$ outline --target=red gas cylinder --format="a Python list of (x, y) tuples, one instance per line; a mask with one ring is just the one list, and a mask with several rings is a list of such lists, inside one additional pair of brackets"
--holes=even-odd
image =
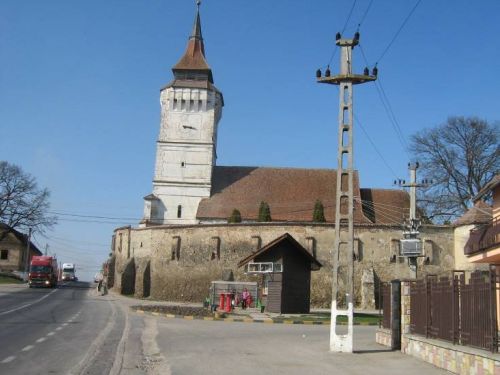
[(224, 310), (225, 294), (226, 293), (222, 293), (220, 294), (219, 305), (219, 311), (223, 311)]
[(231, 312), (232, 304), (231, 306), (232, 295), (231, 293), (227, 293), (226, 296), (226, 302), (225, 311), (227, 312)]

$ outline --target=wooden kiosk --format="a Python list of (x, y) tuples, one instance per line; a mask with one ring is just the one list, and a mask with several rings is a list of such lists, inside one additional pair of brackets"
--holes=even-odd
[(261, 280), (261, 299), (266, 311), (277, 313), (310, 313), (310, 287), (311, 271), (319, 270), (322, 265), (301, 245), (288, 233), (284, 234), (242, 260), (238, 263), (238, 267), (245, 267), (245, 273), (250, 274), (262, 275)]

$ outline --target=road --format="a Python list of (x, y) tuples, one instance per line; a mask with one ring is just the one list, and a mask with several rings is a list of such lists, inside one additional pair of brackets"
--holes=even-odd
[(376, 327), (355, 327), (355, 354), (329, 353), (329, 326), (323, 326), (244, 323), (175, 319), (136, 313), (129, 309), (131, 305), (152, 303), (112, 294), (105, 296), (98, 295), (92, 285), (85, 283), (67, 283), (56, 289), (28, 289), (25, 285), (5, 286), (0, 284), (0, 374), (53, 374), (92, 375), (197, 374), (209, 375), (260, 374), (381, 374), (385, 375), (442, 374), (446, 372), (399, 352), (392, 352), (374, 343)]
[(80, 282), (68, 282), (54, 289), (36, 288), (28, 288), (24, 285), (0, 285), (0, 341), (2, 345), (0, 356), (0, 374), (106, 374), (111, 372), (118, 347), (123, 334), (126, 322), (126, 312), (108, 297), (103, 297), (97, 294), (92, 284)]

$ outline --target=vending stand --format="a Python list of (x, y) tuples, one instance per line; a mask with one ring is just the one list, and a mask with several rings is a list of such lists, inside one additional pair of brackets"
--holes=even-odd
[(231, 312), (234, 308), (240, 304), (242, 294), (245, 289), (250, 293), (252, 303), (250, 307), (254, 307), (258, 297), (258, 293), (257, 282), (229, 281), (212, 281), (210, 289), (210, 301), (211, 309), (223, 312)]

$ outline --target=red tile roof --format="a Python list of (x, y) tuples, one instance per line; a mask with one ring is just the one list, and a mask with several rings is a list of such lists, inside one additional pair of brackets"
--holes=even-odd
[[(326, 222), (335, 222), (336, 170), (313, 169), (247, 167), (215, 166), (212, 181), (212, 196), (201, 201), (199, 205), (197, 215), (197, 219), (226, 219), (230, 216), (233, 209), (238, 209), (241, 213), (243, 220), (257, 220), (260, 202), (265, 201), (270, 205), (272, 221), (307, 222), (312, 221), (315, 201), (319, 199), (323, 203)], [(409, 199), (407, 193), (397, 190), (360, 189), (357, 170), (354, 174), (354, 194), (355, 198), (354, 213), (354, 219), (355, 223), (401, 224), (404, 211), (409, 211)]]
[(211, 70), (205, 58), (205, 52), (203, 39), (201, 29), (201, 24), (199, 12), (199, 7), (198, 9), (194, 24), (192, 33), (189, 39), (185, 53), (172, 69), (176, 77), (187, 71), (187, 72), (192, 71), (204, 73), (209, 82), (213, 83), (213, 79)]

